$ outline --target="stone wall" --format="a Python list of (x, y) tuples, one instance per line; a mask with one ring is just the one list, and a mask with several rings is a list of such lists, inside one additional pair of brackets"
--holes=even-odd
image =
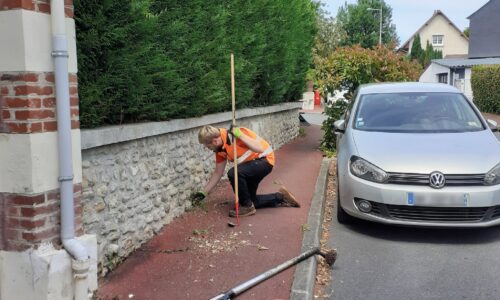
[[(142, 244), (152, 238), (154, 234), (191, 206), (190, 195), (204, 186), (214, 168), (214, 155), (197, 142), (197, 134), (200, 127), (207, 124), (228, 128), (231, 122), (232, 114), (228, 112), (196, 118), (152, 123), (107, 127), (103, 129), (82, 130), (82, 148), (83, 194), (82, 199), (84, 232), (97, 235), (98, 253), (101, 275), (105, 273)], [(287, 103), (269, 107), (237, 111), (238, 125), (250, 128), (267, 140), (276, 149), (296, 137), (299, 131), (298, 109), (302, 107), (300, 103)]]

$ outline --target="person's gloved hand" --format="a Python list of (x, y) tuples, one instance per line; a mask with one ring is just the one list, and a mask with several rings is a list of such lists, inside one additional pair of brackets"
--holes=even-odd
[(237, 138), (241, 137), (242, 133), (239, 127), (232, 127), (232, 134), (235, 135), (233, 136)]
[(203, 191), (199, 191), (193, 194), (193, 200), (197, 201), (201, 201), (205, 199), (207, 195), (207, 193)]

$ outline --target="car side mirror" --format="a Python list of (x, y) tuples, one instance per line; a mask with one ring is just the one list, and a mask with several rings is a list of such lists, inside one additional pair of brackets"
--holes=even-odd
[(497, 132), (499, 131), (499, 127), (497, 122), (493, 120), (489, 119), (487, 119), (487, 122), (490, 128), (493, 132)]
[(338, 120), (334, 122), (333, 127), (334, 125), (334, 130), (335, 132), (344, 133), (345, 131), (346, 126), (345, 125), (345, 120), (341, 119), (343, 120)]

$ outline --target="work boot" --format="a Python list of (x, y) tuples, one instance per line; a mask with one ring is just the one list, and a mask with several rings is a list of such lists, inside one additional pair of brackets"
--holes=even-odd
[(279, 190), (279, 191), (283, 196), (283, 200), (282, 205), (285, 206), (296, 207), (300, 207), (300, 205), (294, 196), (283, 186), (281, 186)]
[[(252, 202), (251, 206), (247, 207), (245, 206), (241, 206), (239, 207), (238, 216), (240, 217), (244, 217), (254, 215), (256, 212), (256, 210)], [(237, 210), (233, 209), (229, 211), (229, 216), (234, 218), (235, 216), (236, 218), (236, 211)]]

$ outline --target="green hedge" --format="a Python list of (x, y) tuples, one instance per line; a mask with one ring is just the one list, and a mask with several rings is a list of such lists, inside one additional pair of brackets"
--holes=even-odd
[(500, 65), (494, 65), (492, 66), (477, 66), (473, 67), (472, 72), (471, 84), (474, 97), (474, 102), (482, 112), (500, 114)]
[(231, 0), (221, 1), (199, 0), (171, 0), (167, 1), (149, 0), (122, 1), (114, 0), (74, 0), (79, 72), (80, 121), (83, 128), (130, 122), (153, 121), (199, 116), (231, 109), (230, 86), (230, 52), (235, 54), (237, 108), (268, 105), (301, 98), (306, 74), (311, 62), (313, 41), (316, 31), (316, 4), (311, 0)]

